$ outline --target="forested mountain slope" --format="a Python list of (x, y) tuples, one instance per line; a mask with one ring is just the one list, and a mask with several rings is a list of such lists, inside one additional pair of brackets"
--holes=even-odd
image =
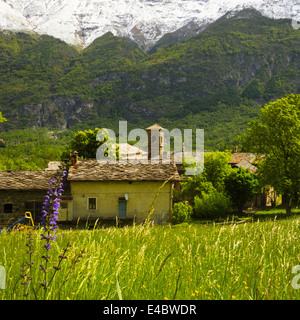
[(127, 119), (133, 127), (143, 127), (154, 122), (158, 122), (169, 129), (176, 128), (205, 128), (207, 146), (221, 149), (224, 143), (233, 143), (235, 136), (245, 129), (246, 123), (255, 117), (261, 105), (289, 93), (300, 93), (300, 60), (299, 56), (300, 38), (300, 31), (292, 28), (290, 20), (275, 20), (264, 17), (254, 10), (245, 10), (232, 17), (222, 17), (199, 35), (179, 43), (168, 42), (168, 38), (158, 44), (151, 54), (143, 52), (134, 42), (114, 36), (108, 33), (94, 41), (90, 46), (81, 51), (57, 39), (47, 36), (7, 32), (0, 32), (0, 104), (1, 110), (8, 121), (2, 124), (0, 129), (43, 127), (62, 129), (80, 127), (105, 126), (109, 123), (115, 126), (120, 119)]

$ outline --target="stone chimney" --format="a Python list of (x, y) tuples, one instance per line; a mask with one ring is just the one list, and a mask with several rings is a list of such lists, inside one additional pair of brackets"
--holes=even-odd
[(164, 128), (163, 128), (157, 124), (155, 124), (145, 129), (147, 130), (148, 142), (148, 160), (150, 160), (154, 163), (158, 163), (162, 161), (164, 144)]
[(79, 152), (75, 151), (74, 152), (70, 154), (70, 162), (71, 166), (75, 166), (78, 162), (78, 153)]
[(236, 143), (234, 146), (234, 153), (237, 153), (238, 151), (238, 145)]

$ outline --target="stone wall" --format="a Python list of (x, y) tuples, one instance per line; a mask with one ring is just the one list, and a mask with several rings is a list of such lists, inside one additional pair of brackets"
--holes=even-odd
[[(44, 196), (46, 195), (46, 190), (36, 191), (38, 190), (31, 190), (26, 191), (18, 190), (0, 190), (0, 227), (5, 227), (12, 224), (14, 222), (23, 217), (26, 209), (31, 212), (36, 224), (38, 223), (41, 215), (40, 211), (41, 209), (41, 204), (44, 200)], [(9, 207), (4, 205), (12, 205), (12, 212), (6, 213), (5, 208)], [(29, 202), (31, 202), (32, 207), (28, 206)], [(26, 202), (27, 203), (27, 209), (25, 206)]]

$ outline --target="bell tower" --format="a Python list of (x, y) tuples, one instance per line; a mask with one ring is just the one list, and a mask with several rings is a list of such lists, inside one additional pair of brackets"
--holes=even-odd
[(148, 161), (151, 161), (151, 163), (159, 163), (162, 161), (164, 144), (164, 128), (158, 125), (159, 124), (154, 124), (146, 129), (148, 138)]

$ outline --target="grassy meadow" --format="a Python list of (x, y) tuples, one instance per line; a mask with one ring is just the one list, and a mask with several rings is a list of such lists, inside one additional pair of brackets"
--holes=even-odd
[[(6, 290), (0, 290), (0, 300), (9, 299), (55, 299), (74, 300), (85, 299), (164, 300), (223, 299), (227, 300), (270, 299), (300, 299), (300, 291), (292, 288), (292, 268), (300, 263), (300, 218), (296, 216), (284, 220), (270, 219), (266, 221), (256, 221), (252, 223), (221, 225), (214, 224), (206, 225), (193, 223), (174, 226), (135, 226), (120, 228), (95, 228), (91, 230), (59, 230), (57, 240), (49, 252), (50, 258), (48, 280), (55, 269), (51, 266), (51, 262), (55, 267), (63, 249), (70, 240), (72, 246), (66, 254), (68, 258), (63, 260), (47, 292), (41, 286), (43, 271), (39, 271), (39, 265), (43, 263), (41, 256), (45, 254), (38, 230), (33, 231), (33, 248), (35, 252), (32, 257), (34, 264), (31, 269), (32, 280), (27, 283), (30, 295), (23, 297), (24, 285), (20, 284), (20, 271), (23, 261), (28, 261), (26, 231), (7, 232), (0, 235), (0, 264), (6, 268)], [(84, 248), (85, 252), (81, 257), (77, 256)]]

